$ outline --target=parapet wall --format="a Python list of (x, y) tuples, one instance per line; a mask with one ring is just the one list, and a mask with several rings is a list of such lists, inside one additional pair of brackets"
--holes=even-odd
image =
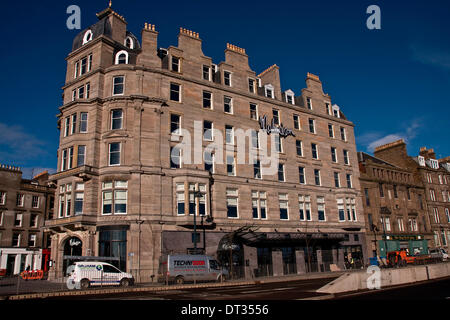
[[(380, 289), (386, 287), (417, 282), (446, 277), (450, 276), (450, 262), (442, 263), (421, 266), (417, 266), (395, 269), (380, 269)], [(329, 294), (372, 289), (367, 286), (369, 276), (372, 280), (376, 280), (376, 274), (373, 274), (368, 270), (358, 272), (350, 272), (344, 274), (316, 291), (320, 293), (329, 293)], [(371, 283), (375, 286), (375, 281)]]

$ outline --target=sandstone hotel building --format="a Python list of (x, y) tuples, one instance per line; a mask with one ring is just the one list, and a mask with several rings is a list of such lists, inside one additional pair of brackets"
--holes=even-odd
[[(45, 222), (45, 230), (52, 233), (53, 276), (62, 271), (74, 260), (94, 258), (107, 260), (146, 279), (157, 274), (161, 254), (194, 252), (194, 248), (216, 257), (225, 265), (241, 276), (275, 275), (329, 270), (331, 264), (343, 267), (345, 258), (365, 259), (364, 218), (360, 196), (358, 165), (353, 125), (323, 89), (319, 76), (307, 73), (305, 88), (298, 92), (281, 88), (279, 69), (275, 64), (258, 75), (249, 66), (249, 61), (244, 49), (227, 43), (224, 61), (217, 64), (202, 52), (202, 41), (198, 33), (180, 27), (177, 46), (158, 47), (158, 33), (154, 25), (145, 23), (140, 40), (128, 31), (125, 19), (109, 7), (96, 15), (100, 21), (77, 34), (67, 58), (67, 72), (62, 105), (58, 117), (60, 136), (57, 173), (51, 176), (57, 187), (54, 218)], [(265, 116), (268, 124), (292, 130), (292, 134), (276, 139), (276, 149), (279, 153), (278, 170), (272, 175), (261, 175), (260, 164), (240, 164), (236, 162), (237, 146), (233, 132), (238, 129), (262, 131), (259, 119)], [(194, 121), (200, 121), (204, 129), (203, 148), (218, 137), (210, 134), (210, 128), (222, 131), (224, 141), (233, 151), (225, 154), (222, 163), (179, 164), (170, 156), (177, 143), (172, 136), (183, 129), (193, 134)], [(257, 138), (248, 140), (249, 148), (258, 147)], [(194, 235), (194, 214), (196, 230)]]

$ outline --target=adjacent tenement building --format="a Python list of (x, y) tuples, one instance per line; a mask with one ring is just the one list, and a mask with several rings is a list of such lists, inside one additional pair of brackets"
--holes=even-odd
[[(417, 179), (412, 171), (397, 166), (363, 152), (358, 152), (358, 156), (360, 172), (360, 180), (366, 224), (366, 234), (368, 253), (373, 257), (386, 256), (386, 252), (403, 249), (412, 254), (428, 254), (428, 244), (433, 242), (433, 234), (431, 230), (425, 199), (425, 189), (421, 181)], [(385, 148), (393, 147), (391, 145), (377, 147), (378, 152)]]
[(31, 180), (23, 179), (20, 168), (8, 165), (0, 165), (0, 269), (6, 269), (7, 274), (11, 275), (20, 273), (28, 267), (32, 270), (48, 270), (49, 260), (50, 260), (49, 235), (42, 231), (45, 219), (52, 219), (54, 196), (55, 189), (47, 185), (48, 172), (44, 172), (36, 176)]
[(404, 140), (400, 140), (375, 149), (374, 155), (379, 158), (408, 170), (414, 174), (414, 178), (421, 182), (425, 190), (425, 199), (428, 216), (432, 231), (434, 235), (430, 247), (440, 247), (448, 250), (450, 235), (450, 166), (449, 158), (437, 159), (434, 150), (422, 147), (417, 156), (408, 156)]
[[(205, 252), (216, 257), (226, 266), (243, 275), (281, 274), (326, 270), (333, 264), (343, 267), (345, 258), (353, 257), (362, 261), (366, 243), (353, 124), (324, 91), (319, 76), (308, 73), (305, 88), (298, 92), (281, 89), (279, 68), (275, 64), (258, 75), (249, 67), (249, 59), (244, 49), (227, 43), (224, 61), (217, 64), (202, 52), (202, 41), (198, 33), (180, 28), (177, 47), (159, 48), (156, 27), (146, 23), (141, 33), (141, 43), (127, 28), (125, 19), (108, 7), (98, 15), (99, 21), (74, 38), (72, 50), (67, 57), (67, 70), (63, 104), (58, 117), (60, 140), (58, 152), (58, 172), (50, 177), (57, 185), (55, 216), (45, 222), (46, 231), (52, 232), (52, 254), (54, 275), (60, 274), (71, 262), (81, 259), (103, 259), (145, 278), (157, 274), (159, 256), (170, 253)], [(260, 152), (266, 145), (274, 159), (268, 166)], [(253, 151), (258, 155), (253, 161), (248, 160)], [(191, 142), (191, 148), (184, 148), (181, 144)], [(220, 147), (208, 149), (216, 143)]]

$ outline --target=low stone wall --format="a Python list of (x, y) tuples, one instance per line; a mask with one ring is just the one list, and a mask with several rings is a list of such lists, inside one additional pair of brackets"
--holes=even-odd
[[(375, 273), (370, 269), (362, 271), (352, 272), (346, 273), (316, 291), (319, 293), (337, 293), (371, 289), (379, 287), (380, 288), (434, 279), (446, 277), (450, 276), (450, 262), (436, 264), (419, 266), (413, 266), (404, 268), (392, 269), (380, 269), (380, 271)], [(370, 287), (368, 289), (368, 283)]]

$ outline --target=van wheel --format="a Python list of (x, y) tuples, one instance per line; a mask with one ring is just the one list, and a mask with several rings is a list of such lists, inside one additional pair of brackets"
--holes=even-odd
[(130, 284), (130, 283), (129, 279), (125, 278), (120, 281), (120, 286), (124, 287), (128, 287)]
[(83, 289), (88, 289), (90, 286), (90, 281), (87, 279), (82, 279), (80, 282), (80, 288)]
[(177, 278), (176, 276), (175, 283), (178, 285), (184, 284), (184, 282), (185, 282), (183, 277), (182, 276), (178, 276)]

